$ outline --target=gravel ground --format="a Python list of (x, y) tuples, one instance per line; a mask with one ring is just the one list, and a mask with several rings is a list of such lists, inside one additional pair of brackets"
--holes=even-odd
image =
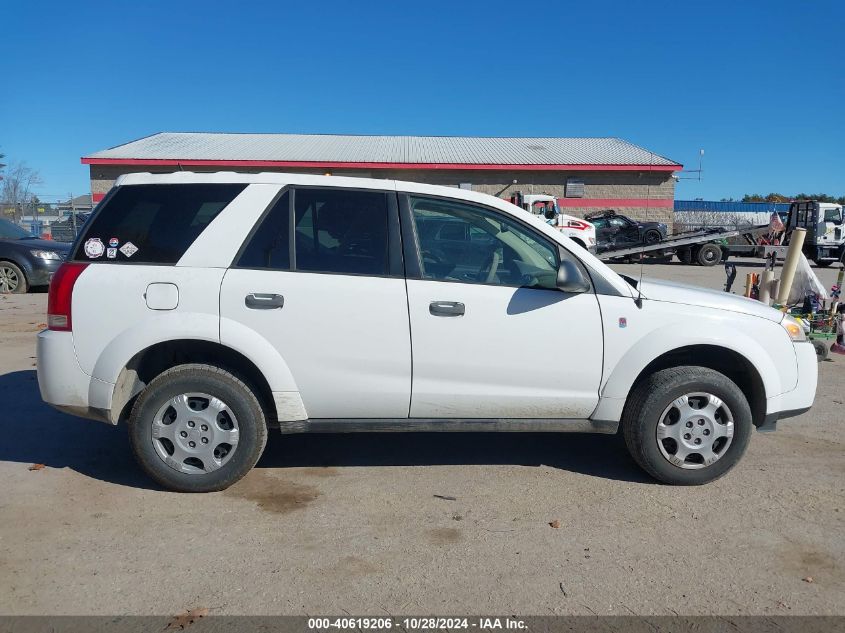
[[(659, 486), (637, 469), (616, 437), (530, 434), (420, 434), (283, 436), (272, 432), (264, 457), (250, 475), (227, 492), (203, 495), (174, 494), (157, 489), (133, 464), (125, 430), (57, 413), (39, 401), (35, 369), (35, 333), (44, 327), (46, 295), (0, 296), (0, 544), (0, 614), (170, 614), (205, 606), (214, 614), (564, 614), (845, 614), (845, 447), (841, 433), (845, 357), (822, 363), (816, 407), (808, 414), (783, 422), (775, 434), (755, 434), (746, 457), (729, 476), (701, 488)], [(721, 289), (723, 268), (652, 264), (645, 274)], [(616, 269), (638, 275), (639, 265), (619, 265)], [(828, 287), (837, 273), (824, 269), (821, 277)], [(737, 276), (736, 289), (743, 287), (745, 268)]]

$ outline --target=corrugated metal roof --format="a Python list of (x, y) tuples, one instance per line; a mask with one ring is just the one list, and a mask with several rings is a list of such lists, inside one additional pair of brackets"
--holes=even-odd
[(558, 138), (518, 138), (419, 136), (379, 136), (203, 133), (160, 133), (85, 156), (83, 160), (94, 162), (100, 159), (245, 161), (270, 161), (360, 163), (502, 165), (640, 165), (671, 166), (677, 163), (619, 138)]

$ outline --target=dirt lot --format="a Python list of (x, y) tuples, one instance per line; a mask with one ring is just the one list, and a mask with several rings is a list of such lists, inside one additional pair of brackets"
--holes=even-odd
[[(209, 607), (212, 614), (535, 614), (845, 614), (845, 445), (842, 434), (845, 356), (822, 364), (816, 407), (808, 414), (783, 422), (776, 434), (755, 434), (745, 459), (727, 478), (700, 488), (675, 488), (655, 484), (635, 467), (616, 437), (566, 435), (376, 435), (271, 437), (264, 458), (244, 481), (222, 494), (176, 495), (156, 488), (138, 471), (131, 457), (125, 430), (55, 412), (39, 400), (35, 367), (35, 333), (44, 326), (46, 294), (0, 298), (0, 614), (172, 614), (194, 607)], [(645, 274), (720, 288), (725, 280), (722, 267), (648, 266)], [(836, 273), (825, 269), (821, 277), (829, 287)]]

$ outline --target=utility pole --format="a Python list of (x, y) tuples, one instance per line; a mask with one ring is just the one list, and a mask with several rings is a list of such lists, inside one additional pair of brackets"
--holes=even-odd
[(72, 218), (71, 222), (73, 231), (73, 236), (75, 240), (77, 233), (77, 227), (76, 222), (75, 207), (73, 194), (71, 191), (70, 196), (71, 218)]

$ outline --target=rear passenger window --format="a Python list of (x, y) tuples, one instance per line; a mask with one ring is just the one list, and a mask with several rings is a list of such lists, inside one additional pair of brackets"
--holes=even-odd
[(180, 184), (176, 185), (125, 185), (116, 190), (88, 224), (76, 246), (73, 258), (78, 261), (133, 262), (138, 263), (175, 264), (211, 221), (238, 195), (245, 189), (246, 184)]
[(388, 271), (388, 209), (386, 193), (378, 192), (325, 189), (296, 189), (294, 194), (295, 214), (295, 265), (297, 270), (306, 271), (352, 274), (385, 275)]
[(258, 226), (236, 263), (236, 267), (261, 269), (290, 270), (290, 251), (289, 247), (290, 225), (289, 219), (290, 193), (286, 191), (276, 202)]

